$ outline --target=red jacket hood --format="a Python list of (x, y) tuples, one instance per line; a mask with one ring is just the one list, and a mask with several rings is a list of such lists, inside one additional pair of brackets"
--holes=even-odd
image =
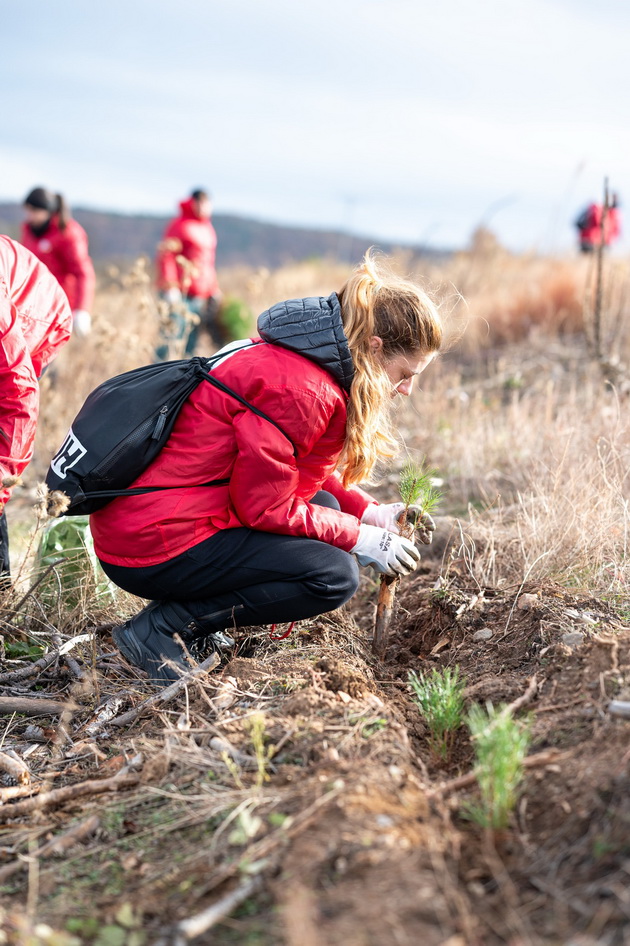
[(181, 215), (184, 219), (205, 220), (209, 220), (211, 216), (205, 217), (200, 217), (194, 212), (193, 203), (193, 198), (188, 198), (180, 202), (179, 207), (180, 207)]

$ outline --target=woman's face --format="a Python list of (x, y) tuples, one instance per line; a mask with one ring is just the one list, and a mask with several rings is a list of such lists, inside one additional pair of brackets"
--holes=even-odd
[[(436, 351), (425, 355), (416, 353), (406, 354), (402, 353), (391, 356), (385, 356), (381, 354), (380, 359), (393, 386), (391, 394), (392, 398), (399, 394), (406, 396), (411, 394), (415, 378), (423, 372), (432, 362), (436, 356)], [(383, 343), (381, 337), (373, 336), (371, 344), (375, 352), (382, 352)]]
[(47, 210), (40, 208), (36, 208), (25, 204), (24, 209), (24, 214), (26, 221), (28, 224), (36, 227), (41, 226), (47, 222), (51, 215)]

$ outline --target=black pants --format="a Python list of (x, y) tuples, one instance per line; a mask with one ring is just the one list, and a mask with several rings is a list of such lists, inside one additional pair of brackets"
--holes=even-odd
[[(262, 532), (245, 528), (237, 528), (222, 531), (167, 562), (151, 566), (134, 568), (101, 563), (103, 569), (115, 584), (134, 595), (154, 600), (177, 601), (186, 607), (204, 630), (221, 630), (227, 627), (280, 623), (303, 619), (336, 609), (348, 600), (356, 591), (359, 579), (358, 566), (352, 555), (326, 543), (304, 538)], [(339, 509), (337, 501), (323, 490), (311, 502)]]

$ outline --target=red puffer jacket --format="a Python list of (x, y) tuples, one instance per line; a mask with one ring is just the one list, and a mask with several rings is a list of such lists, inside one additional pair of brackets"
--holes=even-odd
[[(579, 227), (581, 242), (595, 246), (600, 246), (602, 235), (602, 226), (603, 206), (598, 204), (591, 204), (581, 216), (580, 221), (583, 225)], [(619, 238), (621, 231), (620, 213), (618, 207), (610, 207), (607, 212), (603, 229), (604, 245), (608, 246)]]
[[(160, 251), (156, 261), (158, 290), (166, 290), (173, 287), (178, 288), (185, 294), (207, 298), (215, 296), (219, 290), (215, 267), (215, 261), (217, 240), (215, 231), (209, 219), (195, 216), (192, 198), (180, 203), (181, 216), (170, 223), (164, 233)], [(185, 270), (177, 260), (178, 255), (185, 257), (192, 265), (191, 271)]]
[[(31, 460), (39, 407), (38, 377), (70, 337), (72, 316), (65, 294), (47, 269), (24, 247), (5, 236), (0, 236), (0, 477), (19, 475)], [(8, 489), (0, 489), (0, 508), (9, 497)]]
[[(359, 488), (344, 489), (334, 472), (345, 441), (347, 392), (353, 369), (341, 326), (337, 296), (326, 299), (295, 300), (272, 308), (259, 319), (259, 328), (267, 339), (282, 338), (282, 343), (257, 343), (230, 356), (212, 370), (214, 375), (278, 423), (295, 444), (297, 457), (289, 440), (274, 426), (210, 384), (202, 382), (182, 408), (166, 447), (132, 486), (159, 486), (181, 484), (181, 489), (117, 499), (91, 515), (91, 528), (98, 557), (109, 563), (133, 567), (155, 564), (172, 558), (223, 529), (245, 526), (261, 531), (314, 538), (349, 551), (357, 542), (360, 517), (372, 499)], [(312, 504), (308, 501), (323, 487), (338, 498), (342, 512)], [(223, 478), (231, 480), (227, 486), (194, 488), (195, 484)], [(296, 315), (301, 334), (297, 339), (288, 320)], [(272, 326), (262, 321), (272, 312)]]
[(88, 253), (88, 240), (85, 231), (77, 221), (70, 219), (63, 230), (59, 227), (58, 216), (54, 214), (44, 234), (37, 237), (26, 223), (22, 226), (21, 241), (39, 260), (45, 264), (58, 281), (66, 294), (72, 310), (82, 310), (91, 311), (94, 299), (95, 283), (95, 275), (93, 265)]

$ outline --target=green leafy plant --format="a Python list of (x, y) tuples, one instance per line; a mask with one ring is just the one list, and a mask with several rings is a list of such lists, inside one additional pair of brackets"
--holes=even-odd
[(485, 711), (480, 705), (471, 706), (466, 721), (471, 733), (476, 759), (475, 772), (481, 795), (481, 804), (470, 804), (465, 807), (465, 814), (480, 825), (498, 830), (506, 827), (518, 797), (518, 788), (523, 776), (523, 762), (528, 750), (530, 739), (530, 723), (515, 720), (505, 707), (496, 708), (488, 701)]
[(459, 667), (453, 669), (447, 668), (441, 671), (433, 669), (430, 673), (419, 675), (414, 671), (409, 672), (408, 682), (414, 694), (414, 699), (422, 716), (426, 719), (430, 732), (430, 744), (432, 752), (441, 759), (446, 759), (451, 751), (454, 733), (462, 723), (464, 704), (463, 692), (466, 681), (460, 677)]
[(252, 312), (245, 302), (233, 295), (227, 295), (222, 301), (219, 316), (220, 323), (227, 342), (245, 338), (252, 334), (254, 325), (254, 317)]

